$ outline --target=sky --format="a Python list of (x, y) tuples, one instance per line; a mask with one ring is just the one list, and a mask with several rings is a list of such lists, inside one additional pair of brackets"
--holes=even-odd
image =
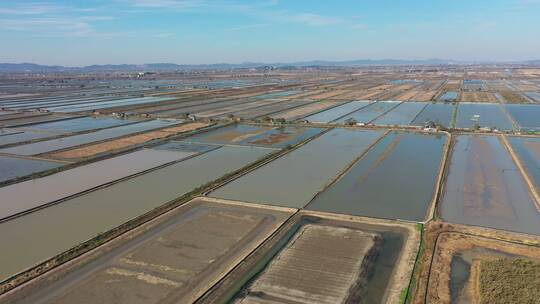
[(52, 0), (48, 1), (0, 0), (0, 62), (20, 63), (25, 62), (54, 65), (77, 66), (96, 64), (135, 64), (165, 62), (184, 64), (262, 62), (270, 63), (316, 60), (392, 59), (420, 59), (437, 58), (470, 61), (510, 61), (540, 59), (540, 0), (303, 0), (96, 0)]

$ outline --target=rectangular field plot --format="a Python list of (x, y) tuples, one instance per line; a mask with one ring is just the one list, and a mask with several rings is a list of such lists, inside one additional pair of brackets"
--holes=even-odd
[(1, 149), (0, 152), (5, 153), (30, 156), (31, 155), (36, 155), (77, 146), (94, 142), (113, 138), (164, 127), (171, 126), (179, 122), (174, 122), (158, 120), (152, 120), (133, 124), (105, 129), (89, 133), (69, 136), (61, 138), (38, 142), (9, 148)]
[(375, 119), (399, 105), (400, 102), (384, 101), (380, 101), (369, 105), (366, 107), (351, 113), (337, 120), (337, 123), (342, 123), (340, 124), (346, 123), (350, 120), (353, 120), (359, 123), (369, 123)]
[(382, 135), (383, 131), (363, 131), (344, 129), (334, 129), (308, 143), (270, 163), (247, 174), (212, 192), (209, 196), (228, 199), (290, 207), (300, 208), (307, 204), (317, 192), (323, 189), (325, 185), (329, 184), (335, 176), (356, 158), (360, 156), (366, 149)]
[(205, 152), (221, 147), (220, 145), (211, 144), (207, 144), (191, 143), (171, 140), (163, 144), (155, 146), (150, 149), (159, 150), (175, 151), (182, 152), (194, 152), (201, 153)]
[(340, 106), (344, 102), (330, 101), (320, 101), (303, 106), (287, 110), (274, 114), (269, 116), (275, 119), (296, 120), (322, 111), (329, 108)]
[(451, 233), (441, 233), (436, 246), (433, 261), (430, 268), (429, 281), (427, 288), (427, 295), (428, 303), (437, 303), (441, 302), (461, 304), (470, 303), (535, 303), (540, 295), (540, 249), (535, 246), (529, 246), (481, 237), (449, 232)]
[(155, 167), (190, 156), (196, 153), (149, 150), (142, 150), (74, 168), (51, 175), (0, 188), (0, 195), (2, 199), (0, 206), (0, 219), (44, 205), (111, 182)]
[(454, 91), (448, 91), (443, 94), (436, 100), (440, 101), (444, 101), (447, 102), (452, 101), (456, 101), (458, 97), (458, 92)]
[(508, 104), (503, 105), (517, 123), (521, 129), (533, 131), (540, 131), (540, 105), (528, 105)]
[(313, 123), (328, 123), (340, 118), (341, 117), (364, 107), (374, 102), (371, 101), (352, 101), (347, 103), (330, 109), (307, 117), (304, 119)]
[(432, 123), (439, 124), (447, 128), (452, 126), (452, 119), (454, 111), (456, 106), (451, 104), (443, 103), (430, 103), (425, 107), (423, 111), (418, 114), (418, 115), (410, 125), (422, 126), (431, 122)]
[(501, 130), (513, 130), (513, 126), (512, 122), (504, 112), (502, 108), (499, 104), (483, 104), (459, 103), (457, 110), (456, 128), (462, 128), (472, 129), (476, 127), (486, 127)]
[[(29, 159), (24, 159), (5, 156), (0, 156), (0, 183), (16, 178), (47, 170), (58, 167), (62, 166), (64, 164), (55, 162), (49, 161)], [(2, 200), (6, 199), (3, 196)]]
[(308, 205), (308, 209), (383, 218), (417, 221), (424, 221), (433, 198), (438, 180), (444, 149), (447, 142), (447, 136), (437, 136), (395, 132), (387, 135), (374, 146), (354, 165), (345, 174), (327, 189), (317, 195)]
[(140, 98), (135, 98), (123, 99), (108, 101), (104, 101), (72, 105), (62, 106), (58, 106), (46, 107), (45, 109), (53, 112), (68, 113), (96, 110), (97, 109), (105, 109), (124, 106), (128, 106), (140, 104), (152, 103), (156, 103), (171, 100), (175, 98), (159, 97), (142, 97)]
[[(345, 220), (320, 213), (315, 214), (301, 211), (252, 255), (245, 260), (202, 298), (199, 303), (365, 303), (398, 303), (400, 291), (407, 286), (412, 271), (411, 256), (413, 260), (419, 243), (419, 237), (410, 224), (398, 224), (365, 222), (360, 219), (351, 219)], [(392, 277), (401, 278), (397, 281)]]
[(63, 120), (52, 122), (48, 122), (30, 125), (28, 126), (18, 128), (20, 129), (34, 131), (62, 132), (78, 132), (111, 127), (123, 125), (135, 122), (134, 121), (111, 118), (83, 117), (77, 118)]
[(6, 134), (0, 136), (0, 146), (2, 146), (20, 143), (31, 141), (39, 139), (43, 139), (58, 136), (63, 133), (40, 132), (32, 131), (19, 131), (16, 129), (2, 129), (7, 130)]
[(426, 107), (427, 103), (417, 102), (404, 102), (389, 112), (375, 120), (373, 123), (377, 125), (409, 125), (416, 116)]
[(313, 103), (313, 101), (309, 100), (294, 100), (292, 101), (283, 101), (249, 109), (241, 111), (230, 113), (235, 116), (246, 119), (253, 119), (270, 115), (277, 112)]
[(498, 136), (484, 136), (462, 135), (457, 138), (453, 150), (452, 157), (440, 207), (440, 214), (444, 220), (455, 223), (473, 225), (533, 234), (540, 234), (540, 214), (535, 205), (534, 200), (521, 174)]
[(534, 100), (535, 102), (540, 103), (540, 93), (538, 92), (526, 92), (525, 95), (526, 95), (530, 98)]
[(312, 128), (288, 126), (284, 127), (258, 126), (238, 124), (221, 128), (186, 138), (183, 142), (217, 144), (251, 145), (256, 146), (276, 148), (283, 148), (289, 145), (293, 145), (318, 134), (325, 130), (321, 128)]
[(508, 137), (508, 140), (511, 144), (514, 150), (517, 154), (527, 173), (535, 184), (537, 191), (540, 192), (540, 137)]
[(0, 242), (11, 245), (2, 249), (3, 258), (0, 262), (0, 281), (25, 269), (31, 267), (117, 226), (175, 199), (209, 182), (221, 177), (265, 156), (273, 150), (253, 147), (223, 147), (206, 153), (165, 167), (70, 199), (7, 221), (0, 224)]
[(58, 276), (53, 275), (40, 277), (44, 285), (21, 290), (12, 296), (11, 300), (17, 299), (19, 303), (113, 303), (121, 304), (144, 303), (192, 303), (263, 241), (290, 216), (290, 212), (235, 205), (221, 204), (195, 199), (177, 210), (139, 235), (123, 241), (117, 241), (113, 250), (103, 249), (94, 257), (80, 263)]

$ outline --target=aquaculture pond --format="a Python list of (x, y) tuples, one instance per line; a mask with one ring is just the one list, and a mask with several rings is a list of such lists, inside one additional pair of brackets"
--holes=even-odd
[(164, 150), (182, 152), (195, 152), (200, 153), (215, 149), (221, 147), (220, 145), (212, 144), (203, 144), (187, 142), (177, 141), (172, 140), (160, 145), (154, 146), (150, 149), (159, 150)]
[(336, 121), (340, 124), (347, 123), (351, 119), (359, 123), (369, 123), (378, 117), (389, 111), (400, 104), (400, 102), (388, 101), (381, 101), (371, 104), (364, 108), (360, 109), (345, 116)]
[(82, 104), (80, 105), (74, 105), (60, 106), (46, 107), (45, 109), (55, 112), (68, 113), (93, 110), (100, 109), (104, 109), (116, 107), (127, 106), (149, 103), (156, 103), (174, 99), (175, 98), (169, 97), (141, 97), (139, 98), (135, 98), (121, 99), (109, 101), (102, 101)]
[(307, 209), (347, 214), (416, 221), (426, 221), (428, 210), (433, 199), (438, 179), (445, 145), (448, 141), (447, 136), (424, 135), (412, 133), (392, 132), (387, 135), (374, 146), (354, 165), (339, 179), (327, 189), (315, 197), (308, 205)]
[(421, 102), (404, 102), (389, 112), (375, 120), (373, 123), (377, 125), (409, 125), (412, 121), (424, 108), (428, 104)]
[(279, 102), (252, 108), (240, 111), (234, 112), (232, 113), (234, 116), (246, 119), (253, 119), (270, 115), (271, 114), (288, 109), (301, 106), (312, 103), (314, 102), (310, 100), (293, 100), (291, 101), (283, 101)]
[(21, 131), (14, 129), (2, 129), (7, 131), (8, 134), (3, 134), (0, 138), (0, 146), (11, 144), (15, 144), (34, 140), (48, 138), (57, 136), (62, 134), (60, 133), (39, 132), (31, 131)]
[(454, 111), (456, 106), (452, 104), (446, 103), (429, 103), (418, 115), (410, 125), (422, 126), (430, 122), (441, 125), (448, 128), (452, 126), (452, 120)]
[(374, 102), (371, 101), (351, 101), (351, 102), (329, 109), (307, 117), (304, 119), (310, 122), (317, 123), (328, 123), (333, 121), (339, 118), (352, 112), (362, 108)]
[(540, 234), (540, 213), (537, 209), (535, 202), (521, 174), (502, 142), (500, 136), (462, 135), (457, 137), (453, 151), (439, 212), (443, 219), (450, 222), (535, 234)]
[(536, 186), (537, 191), (540, 192), (540, 137), (508, 137), (508, 140), (511, 144), (515, 152), (516, 152), (527, 172), (532, 179)]
[[(64, 165), (61, 163), (50, 161), (31, 159), (25, 159), (6, 156), (0, 156), (0, 182), (4, 182), (12, 179), (47, 170), (58, 167)], [(7, 198), (2, 197), (2, 201)]]
[(185, 139), (184, 142), (206, 143), (213, 144), (225, 144), (248, 145), (277, 148), (283, 148), (290, 145), (293, 145), (318, 134), (326, 129), (320, 128), (315, 128), (288, 126), (284, 127), (259, 126), (239, 124), (225, 127), (198, 134)]
[(383, 131), (365, 131), (345, 129), (335, 129), (329, 131), (321, 136), (291, 152), (241, 177), (208, 194), (213, 197), (299, 208), (308, 203), (318, 191), (322, 190), (342, 170), (359, 156), (374, 142), (382, 135)]
[(196, 153), (149, 150), (141, 150), (135, 152), (78, 167), (40, 178), (27, 181), (0, 188), (0, 195), (3, 199), (0, 205), (0, 219), (50, 203), (126, 177), (141, 172), (193, 155)]
[(127, 135), (142, 132), (174, 125), (179, 123), (174, 121), (152, 120), (138, 123), (114, 127), (89, 133), (75, 135), (28, 144), (7, 148), (1, 149), (0, 152), (21, 155), (36, 155), (90, 143), (113, 138)]
[(462, 128), (472, 129), (476, 127), (483, 127), (494, 128), (500, 130), (509, 131), (513, 130), (513, 123), (505, 113), (499, 104), (475, 103), (459, 103), (457, 110), (457, 118), (455, 127)]
[(60, 132), (78, 132), (111, 127), (125, 125), (130, 123), (134, 123), (136, 121), (118, 119), (107, 117), (100, 118), (96, 117), (79, 117), (81, 118), (76, 118), (57, 121), (34, 124), (18, 128), (24, 130), (37, 131)]
[(456, 100), (458, 96), (458, 92), (452, 91), (447, 91), (436, 100), (441, 101), (456, 101)]
[(0, 242), (11, 245), (3, 248), (0, 263), (0, 281), (10, 276), (47, 259), (136, 217), (179, 197), (205, 184), (267, 155), (272, 150), (253, 147), (223, 147), (183, 161), (88, 193), (31, 213), (0, 223)]
[(506, 109), (522, 129), (527, 130), (536, 131), (540, 131), (540, 105), (514, 104), (505, 104), (504, 106)]

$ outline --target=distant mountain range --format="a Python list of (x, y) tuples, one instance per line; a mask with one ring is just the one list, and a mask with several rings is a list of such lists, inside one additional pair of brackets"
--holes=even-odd
[[(373, 60), (369, 59), (361, 59), (359, 60), (337, 61), (325, 61), (321, 60), (283, 63), (270, 63), (250, 62), (235, 64), (224, 63), (210, 64), (185, 64), (163, 63), (135, 64), (103, 65), (93, 65), (81, 67), (72, 67), (44, 65), (29, 63), (0, 63), (0, 73), (44, 73), (77, 72), (85, 73), (92, 72), (140, 72), (163, 71), (210, 70), (216, 70), (256, 68), (274, 67), (281, 68), (292, 68), (296, 67), (300, 68), (311, 67), (348, 67), (392, 65), (439, 65), (470, 64), (475, 62), (470, 62), (442, 59), (410, 60), (390, 59)], [(531, 61), (510, 62), (508, 63), (521, 64), (540, 65), (540, 60), (529, 60)]]

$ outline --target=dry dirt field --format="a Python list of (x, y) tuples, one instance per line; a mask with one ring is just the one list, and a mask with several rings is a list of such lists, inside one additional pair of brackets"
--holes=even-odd
[(460, 94), (459, 101), (464, 102), (485, 102), (494, 103), (498, 102), (498, 101), (494, 94), (489, 92), (461, 92)]
[(316, 303), (334, 303), (355, 302), (359, 300), (355, 295), (361, 295), (362, 283), (366, 281), (372, 256), (376, 255), (381, 241), (380, 237), (376, 234), (351, 229), (308, 224), (300, 228), (296, 235), (282, 251), (247, 289), (243, 297), (235, 302), (240, 303), (289, 303), (293, 302)]
[(290, 216), (289, 212), (272, 209), (225, 204), (195, 199), (169, 215), (167, 220), (149, 228), (141, 234), (124, 241), (99, 247), (94, 255), (62, 270), (40, 277), (41, 281), (30, 284), (26, 287), (12, 292), (9, 297), (0, 298), (0, 303), (11, 303), (14, 299), (22, 298), (22, 303), (34, 303), (39, 299), (41, 303), (191, 303), (209, 288), (265, 239)]

